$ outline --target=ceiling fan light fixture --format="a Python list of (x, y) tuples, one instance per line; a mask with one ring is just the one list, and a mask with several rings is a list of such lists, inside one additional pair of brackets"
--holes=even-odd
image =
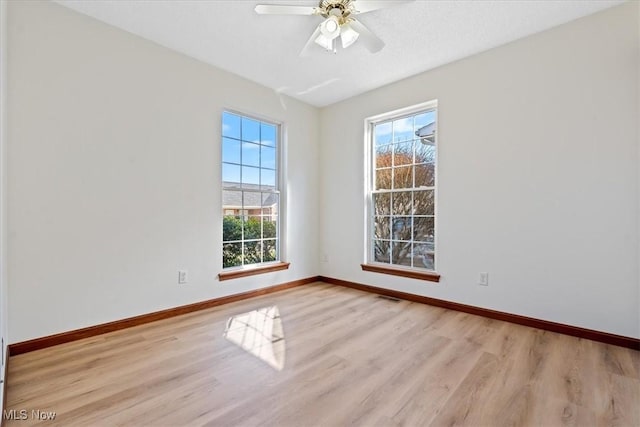
[(342, 47), (345, 49), (352, 45), (358, 38), (360, 34), (351, 27), (349, 23), (345, 23), (341, 28), (340, 37), (341, 37)]
[(323, 36), (331, 40), (335, 39), (339, 36), (341, 31), (340, 26), (339, 18), (332, 15), (327, 18), (321, 25), (320, 29)]
[(329, 51), (333, 50), (334, 40), (326, 37), (322, 34), (321, 34), (314, 40), (316, 44)]

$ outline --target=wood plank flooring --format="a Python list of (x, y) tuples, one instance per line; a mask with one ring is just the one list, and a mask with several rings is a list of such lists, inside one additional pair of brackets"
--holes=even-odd
[[(7, 426), (45, 425), (50, 426), (180, 426), (233, 426), (238, 425), (321, 426), (431, 426), (467, 425), (472, 426), (640, 426), (640, 352), (444, 309), (404, 301), (394, 302), (356, 290), (317, 283), (17, 356), (10, 358), (7, 409), (14, 409), (17, 418), (26, 413), (26, 420), (5, 420)], [(35, 420), (33, 410), (57, 413), (54, 420)], [(245, 315), (251, 311), (276, 306), (279, 317), (273, 309)]]

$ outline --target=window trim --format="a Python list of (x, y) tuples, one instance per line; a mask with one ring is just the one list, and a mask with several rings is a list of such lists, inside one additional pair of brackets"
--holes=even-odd
[[(224, 187), (224, 180), (222, 174), (224, 160), (222, 156), (222, 140), (223, 136), (222, 121), (223, 114), (228, 113), (276, 126), (276, 172), (275, 176), (276, 182), (274, 193), (278, 194), (279, 203), (278, 208), (278, 221), (276, 227), (277, 260), (259, 263), (228, 267), (224, 268), (222, 256), (220, 260), (221, 270), (217, 277), (221, 281), (287, 269), (291, 263), (285, 261), (286, 255), (284, 234), (286, 217), (286, 192), (281, 190), (285, 175), (286, 164), (285, 159), (285, 147), (287, 139), (287, 129), (283, 121), (259, 114), (245, 112), (238, 109), (225, 107), (219, 111), (220, 125), (219, 135), (220, 141), (220, 173), (219, 177), (220, 187), (220, 207), (224, 207), (223, 195), (225, 190), (233, 189)], [(222, 235), (220, 249), (225, 243)], [(252, 191), (241, 188), (233, 190)], [(223, 212), (221, 218), (222, 222), (225, 216)], [(222, 223), (219, 228), (222, 232)]]
[(229, 267), (218, 274), (219, 281), (222, 281), (266, 273), (289, 269), (290, 263), (288, 262), (276, 261), (274, 262), (270, 262), (239, 267)]
[[(438, 241), (439, 237), (438, 226), (438, 173), (439, 169), (438, 124), (439, 118), (438, 99), (428, 101), (365, 118), (364, 123), (364, 142), (365, 146), (364, 167), (365, 174), (364, 209), (365, 218), (364, 227), (365, 244), (363, 257), (364, 261), (361, 265), (362, 270), (372, 272), (414, 278), (434, 282), (440, 282), (440, 275), (437, 271), (438, 250), (439, 246)], [(374, 231), (373, 222), (373, 208), (372, 197), (374, 190), (375, 176), (373, 131), (376, 124), (383, 122), (405, 118), (427, 110), (436, 110), (435, 163), (436, 167), (433, 186), (435, 207), (434, 212), (434, 270), (429, 270), (384, 263), (374, 261), (373, 235)], [(414, 186), (411, 191), (416, 191)]]
[(441, 276), (437, 272), (430, 270), (426, 270), (422, 272), (414, 268), (408, 268), (392, 267), (388, 264), (373, 262), (369, 264), (361, 264), (362, 270), (372, 272), (392, 275), (417, 279), (434, 282), (439, 282)]

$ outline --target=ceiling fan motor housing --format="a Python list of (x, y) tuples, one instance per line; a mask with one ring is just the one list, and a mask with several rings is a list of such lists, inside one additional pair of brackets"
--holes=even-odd
[(340, 20), (342, 25), (347, 19), (354, 10), (352, 4), (353, 0), (320, 0), (319, 7), (320, 15), (326, 18), (330, 16), (337, 16)]

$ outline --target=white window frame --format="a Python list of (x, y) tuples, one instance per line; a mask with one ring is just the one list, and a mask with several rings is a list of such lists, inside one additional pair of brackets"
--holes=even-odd
[[(262, 193), (264, 190), (250, 190), (237, 187), (226, 187), (222, 171), (224, 163), (222, 138), (223, 138), (222, 120), (224, 112), (276, 126), (275, 157), (276, 164), (275, 167), (275, 189), (274, 193), (278, 195), (278, 217), (276, 225), (276, 255), (275, 260), (237, 266), (224, 267), (223, 260), (221, 260), (223, 272), (259, 269), (265, 267), (278, 264), (283, 264), (283, 259), (285, 259), (285, 240), (283, 230), (285, 230), (284, 223), (286, 215), (286, 195), (282, 188), (283, 176), (285, 176), (284, 147), (286, 140), (286, 128), (283, 122), (259, 114), (249, 113), (231, 108), (223, 108), (219, 115), (221, 124), (219, 136), (220, 140), (220, 163), (221, 203), (222, 221), (224, 221), (224, 204), (223, 195), (225, 190)], [(221, 242), (221, 249), (225, 245), (224, 237)], [(244, 209), (241, 214), (244, 218)], [(243, 236), (241, 243), (245, 241)]]
[[(385, 273), (389, 272), (384, 270), (401, 270), (429, 275), (433, 274), (439, 279), (437, 274), (438, 250), (439, 246), (438, 241), (439, 237), (438, 226), (438, 179), (439, 163), (438, 154), (439, 150), (438, 143), (438, 122), (439, 118), (438, 103), (437, 99), (366, 118), (364, 124), (365, 162), (364, 166), (365, 176), (365, 222), (365, 245), (363, 270)], [(423, 268), (384, 263), (375, 261), (374, 234), (374, 216), (375, 208), (373, 204), (373, 195), (375, 191), (375, 175), (376, 171), (375, 156), (374, 127), (378, 124), (392, 120), (396, 120), (426, 112), (435, 109), (435, 142), (434, 146), (435, 166), (434, 184), (433, 188), (435, 209), (434, 210), (434, 261), (433, 270)], [(412, 187), (406, 190), (416, 191), (416, 187)]]

